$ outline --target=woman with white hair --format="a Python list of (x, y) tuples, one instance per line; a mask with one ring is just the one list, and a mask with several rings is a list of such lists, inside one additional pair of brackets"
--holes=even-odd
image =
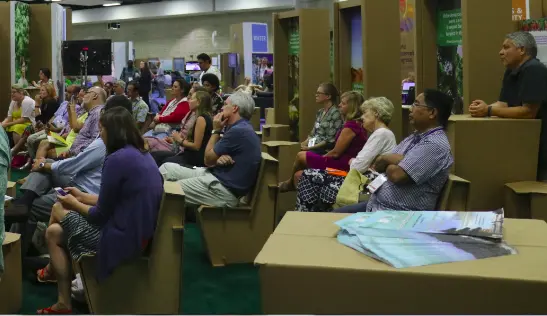
[[(387, 127), (389, 124), (393, 115), (394, 107), (391, 101), (384, 97), (377, 97), (366, 100), (360, 107), (362, 114), (361, 118), (363, 128), (367, 131), (369, 138), (357, 156), (349, 161), (349, 167), (363, 173), (371, 166), (377, 156), (390, 152), (396, 145), (395, 137), (392, 131)], [(298, 184), (297, 200), (295, 210), (306, 212), (318, 212), (331, 211), (339, 190), (345, 178), (311, 169), (304, 170), (304, 172)]]

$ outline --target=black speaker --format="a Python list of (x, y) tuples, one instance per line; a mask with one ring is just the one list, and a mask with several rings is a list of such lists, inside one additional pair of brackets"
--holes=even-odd
[(63, 75), (68, 76), (77, 76), (84, 74), (82, 70), (83, 64), (82, 57), (87, 56), (87, 75), (92, 76), (112, 75), (112, 42), (108, 39), (102, 39), (98, 40), (85, 40), (63, 41), (62, 46), (62, 53)]

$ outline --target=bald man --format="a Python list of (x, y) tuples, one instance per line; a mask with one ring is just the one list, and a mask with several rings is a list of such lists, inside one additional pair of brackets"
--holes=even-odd
[[(88, 112), (88, 116), (83, 126), (80, 130), (76, 138), (69, 151), (63, 153), (58, 157), (62, 159), (77, 155), (81, 152), (99, 136), (99, 119), (101, 110), (104, 106), (107, 96), (106, 92), (103, 88), (94, 86), (88, 89), (85, 93), (83, 97), (82, 105), (86, 112)], [(76, 107), (73, 103), (68, 105), (71, 107)]]

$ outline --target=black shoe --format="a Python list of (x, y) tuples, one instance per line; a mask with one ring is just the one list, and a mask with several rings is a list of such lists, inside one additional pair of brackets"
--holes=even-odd
[(20, 204), (16, 204), (14, 200), (5, 210), (5, 220), (11, 223), (22, 223), (27, 221), (29, 213), (29, 209), (27, 205)]

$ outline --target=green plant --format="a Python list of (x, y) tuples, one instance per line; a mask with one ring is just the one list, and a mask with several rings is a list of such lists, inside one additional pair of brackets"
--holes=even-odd
[(16, 80), (18, 80), (22, 77), (25, 77), (30, 62), (29, 55), (29, 46), (30, 24), (30, 5), (26, 3), (17, 2), (15, 6), (15, 26), (14, 24), (15, 32), (15, 58)]

